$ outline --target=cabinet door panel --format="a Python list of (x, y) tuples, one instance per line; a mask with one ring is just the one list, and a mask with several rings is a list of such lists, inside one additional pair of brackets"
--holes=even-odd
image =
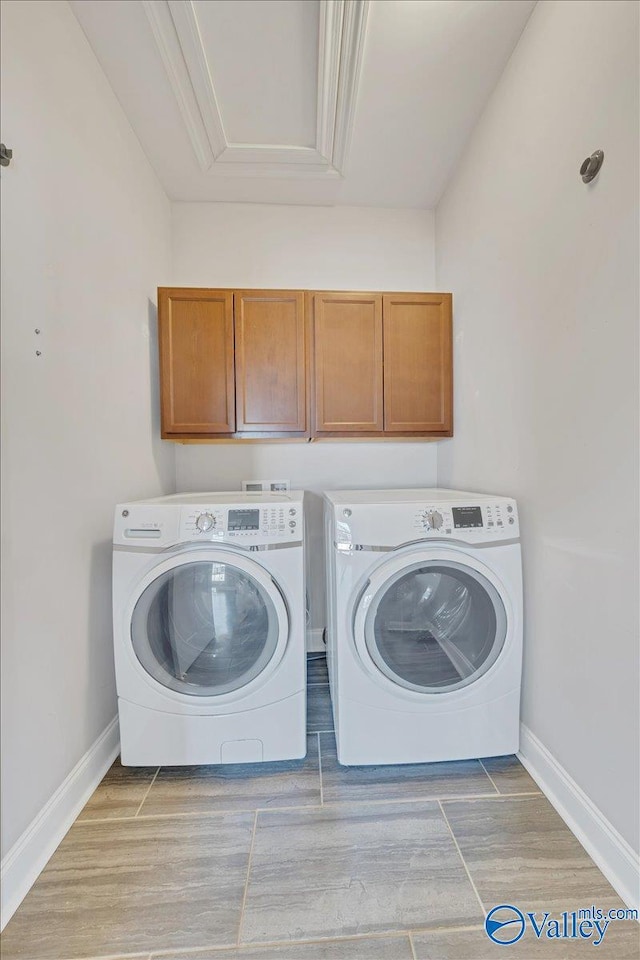
[(383, 297), (385, 431), (395, 433), (418, 432), (450, 432), (452, 425), (451, 294), (419, 294), (415, 295), (387, 295)]
[(382, 296), (370, 294), (331, 294), (315, 293), (313, 297), (314, 311), (315, 431), (320, 432), (380, 432), (383, 428), (382, 333)]
[(252, 431), (303, 432), (307, 429), (306, 372), (306, 350), (304, 293), (292, 291), (265, 291), (253, 290), (235, 292), (235, 342), (237, 431)]
[(233, 296), (231, 292), (208, 290), (185, 290), (161, 288), (159, 292), (159, 322), (163, 435), (232, 433), (235, 429), (233, 334)]

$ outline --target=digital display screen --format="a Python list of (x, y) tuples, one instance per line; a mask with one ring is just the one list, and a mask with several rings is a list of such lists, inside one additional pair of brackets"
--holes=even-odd
[(478, 506), (472, 506), (470, 507), (456, 507), (452, 508), (453, 518), (453, 523), (455, 528), (466, 528), (483, 527), (481, 508)]
[(259, 529), (259, 521), (260, 511), (257, 509), (236, 509), (229, 511), (228, 518), (228, 527), (229, 531), (246, 531)]

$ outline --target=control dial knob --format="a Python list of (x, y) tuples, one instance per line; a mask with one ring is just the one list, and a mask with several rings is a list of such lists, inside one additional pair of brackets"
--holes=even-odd
[(429, 529), (438, 530), (443, 526), (443, 516), (439, 511), (435, 510), (427, 512), (425, 519), (425, 524)]
[(202, 533), (211, 531), (215, 527), (216, 521), (214, 517), (211, 513), (205, 512), (197, 516), (195, 523), (197, 530)]

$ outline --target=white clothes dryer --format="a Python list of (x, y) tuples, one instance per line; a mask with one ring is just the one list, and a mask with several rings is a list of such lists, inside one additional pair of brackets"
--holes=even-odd
[(517, 507), (513, 499), (442, 489), (379, 491), (336, 491), (325, 494), (325, 532), (327, 556), (327, 656), (339, 762), (347, 765), (431, 762), (510, 754), (518, 750), (523, 630), (521, 553)]
[(231, 492), (178, 495), (118, 505), (115, 513), (113, 571), (114, 646), (123, 765), (179, 765), (269, 761), (304, 757), (306, 750), (304, 528), (303, 493), (272, 494)]

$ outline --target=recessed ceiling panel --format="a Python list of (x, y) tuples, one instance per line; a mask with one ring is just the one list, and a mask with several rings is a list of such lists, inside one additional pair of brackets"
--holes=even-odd
[(231, 144), (285, 145), (315, 147), (318, 56), (319, 0), (194, 0), (193, 6), (227, 141)]
[(535, 0), (257, 0), (69, 0), (153, 166), (172, 200), (434, 207), (537, 1)]

